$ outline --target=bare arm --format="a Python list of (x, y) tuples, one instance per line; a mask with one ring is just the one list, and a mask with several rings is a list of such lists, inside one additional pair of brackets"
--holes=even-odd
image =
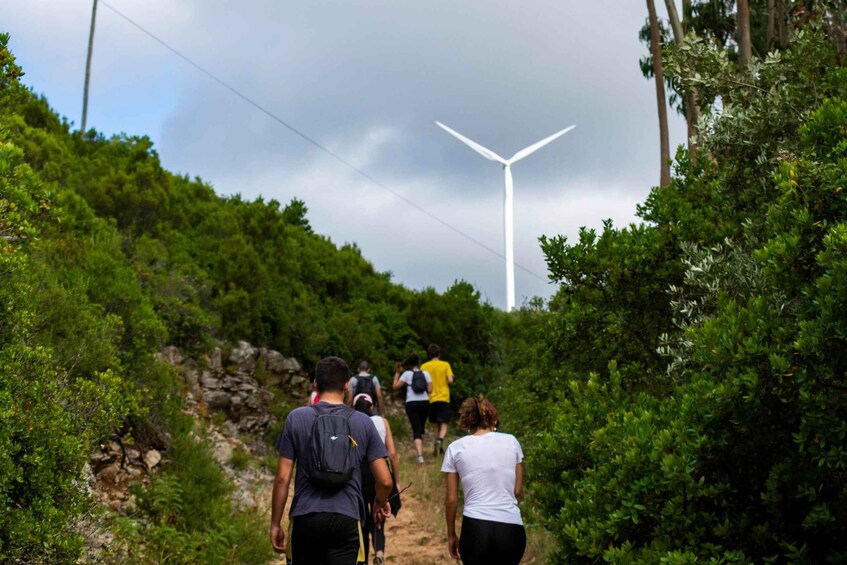
[(384, 408), (384, 403), (382, 389), (381, 387), (376, 389), (376, 397), (377, 408), (380, 414), (384, 413), (383, 406)]
[(445, 513), (447, 529), (448, 543), (448, 550), (452, 558), (458, 560), (460, 559), (459, 550), (458, 537), (455, 530), (455, 523), (458, 504), (458, 484), (459, 482), (458, 473), (452, 472), (446, 474), (446, 486)]
[(353, 396), (352, 392), (349, 387), (348, 389), (345, 393), (345, 404), (352, 406), (353, 400)]
[(287, 500), (289, 491), (289, 487), (293, 469), (293, 460), (280, 456), (276, 474), (273, 482), (270, 535), (272, 545), (275, 551), (281, 553), (285, 551), (286, 546), (285, 533), (281, 526), (281, 521)]
[(400, 484), (399, 471), (399, 460), (396, 452), (390, 425), (387, 419), (383, 417), (383, 421), (385, 426), (386, 432), (385, 444), (387, 449), (394, 473), (394, 479), (398, 485)]
[(407, 386), (405, 382), (400, 380), (400, 372), (395, 372), (393, 380), (393, 389), (397, 390), (398, 389), (402, 388), (403, 386)]
[(518, 501), (523, 501), (523, 484), (522, 469), (522, 463), (518, 463), (516, 466), (515, 485), (514, 492), (515, 496)]
[(432, 393), (433, 385), (431, 381), (430, 380), (427, 384), (427, 393), (430, 394)]

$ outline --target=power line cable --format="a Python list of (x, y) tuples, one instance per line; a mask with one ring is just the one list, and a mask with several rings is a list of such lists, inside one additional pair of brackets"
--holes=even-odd
[[(99, 0), (100, 3), (143, 33), (244, 101), (269, 117), (301, 138), (335, 159), (375, 185), (385, 190), (435, 221), (502, 259), (507, 259), (503, 255), (472, 236), (466, 233), (440, 218), (380, 181), (287, 122), (246, 95), (151, 32), (114, 7), (104, 0)], [(515, 262), (517, 267), (534, 277), (548, 283), (547, 279)]]

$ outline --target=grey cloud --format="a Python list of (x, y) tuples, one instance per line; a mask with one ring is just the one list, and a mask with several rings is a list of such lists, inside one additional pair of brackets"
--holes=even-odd
[[(546, 215), (551, 205), (589, 206), (578, 198), (615, 198), (629, 209), (614, 209), (615, 217), (631, 217), (636, 203), (658, 179), (658, 141), (653, 84), (639, 75), (638, 60), (645, 50), (636, 37), (646, 15), (642, 4), (631, 2), (469, 1), (385, 2), (327, 0), (271, 1), (186, 0), (182, 2), (109, 0), (111, 4), (294, 126), (344, 156), (355, 156), (373, 130), (388, 128), (393, 136), (361, 164), (370, 173), (499, 250), (502, 246), (499, 209), (502, 172), (434, 126), (436, 118), (505, 156), (575, 122), (577, 129), (515, 166), (517, 230), (517, 254), (543, 275), (545, 266), (536, 242), (539, 233), (575, 233), (577, 221), (599, 226), (602, 205), (536, 220), (526, 214)], [(315, 216), (312, 224), (338, 241), (356, 241), (381, 270), (392, 270), (400, 281), (415, 286), (442, 286), (457, 278), (473, 279), (496, 304), (501, 304), (502, 262), (436, 225), (430, 226), (429, 240), (386, 238), (384, 230), (375, 236), (329, 219), (338, 200), (355, 194), (358, 207), (374, 207), (377, 223), (415, 212), (365, 181), (183, 62), (101, 6), (95, 52), (90, 123), (107, 132), (150, 133), (167, 168), (203, 177), (221, 192), (286, 200), (303, 197)], [(78, 120), (90, 4), (35, 0), (0, 5), (0, 19), (9, 25), (15, 49), (36, 89), (46, 91), (58, 111)], [(439, 268), (419, 269), (419, 261), (432, 246)], [(672, 143), (684, 141), (684, 122), (674, 117)], [(532, 293), (549, 294), (551, 288), (529, 276)], [(491, 218), (476, 215), (481, 206)]]

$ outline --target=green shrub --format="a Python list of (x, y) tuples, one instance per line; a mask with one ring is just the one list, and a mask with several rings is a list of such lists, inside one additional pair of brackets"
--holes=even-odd
[[(152, 478), (149, 488), (145, 490), (136, 489), (139, 510), (148, 520), (137, 522), (136, 526), (125, 524), (119, 529), (121, 554), (116, 557), (131, 558), (140, 563), (158, 563), (164, 561), (179, 563), (264, 563), (271, 559), (273, 553), (267, 538), (267, 525), (261, 513), (234, 512), (231, 499), (233, 486), (212, 456), (209, 446), (195, 435), (190, 419), (186, 417), (175, 424), (173, 442), (168, 454), (169, 462)], [(249, 453), (243, 452), (236, 457), (246, 463), (251, 460)]]

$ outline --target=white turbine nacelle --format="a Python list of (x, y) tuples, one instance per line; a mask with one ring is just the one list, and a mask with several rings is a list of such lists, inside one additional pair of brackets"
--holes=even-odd
[(510, 165), (524, 158), (573, 129), (574, 125), (557, 132), (546, 138), (517, 152), (509, 159), (504, 159), (492, 151), (482, 146), (436, 120), (437, 125), (470, 147), (485, 158), (502, 164), (504, 169), (505, 181), (504, 208), (504, 235), (505, 243), (507, 291), (507, 311), (513, 311), (515, 304), (514, 264), (513, 223), (513, 185)]

